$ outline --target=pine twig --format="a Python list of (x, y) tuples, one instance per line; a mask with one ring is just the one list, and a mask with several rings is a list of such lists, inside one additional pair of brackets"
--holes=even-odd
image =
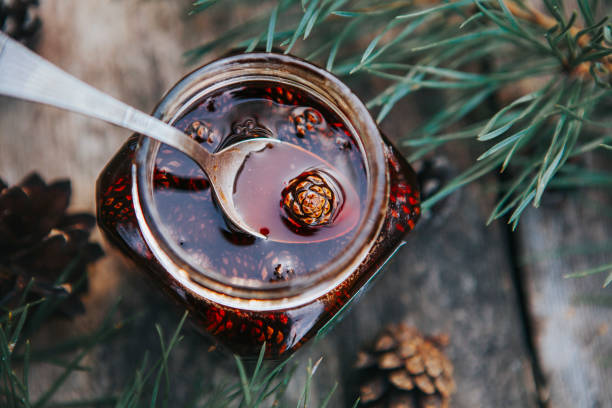
[[(541, 12), (528, 5), (520, 5), (512, 0), (500, 0), (515, 17), (532, 23), (539, 26), (548, 31), (559, 25), (559, 23), (556, 19)], [(579, 35), (584, 31), (584, 27), (572, 26), (568, 28), (568, 33), (575, 38), (578, 45), (582, 48), (587, 47), (591, 41), (591, 37), (589, 34)], [(570, 74), (579, 77), (584, 78), (592, 75), (591, 71), (595, 62), (591, 61), (585, 61), (572, 68)], [(610, 55), (602, 57), (601, 62), (609, 72), (612, 72), (612, 58)], [(568, 61), (565, 61), (566, 66), (570, 67)]]

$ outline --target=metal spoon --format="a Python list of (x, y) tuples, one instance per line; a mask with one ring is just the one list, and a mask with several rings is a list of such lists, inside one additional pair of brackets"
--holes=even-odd
[(251, 139), (239, 142), (213, 154), (208, 152), (195, 141), (177, 129), (110, 96), (75, 78), (0, 32), (0, 94), (50, 105), (100, 119), (147, 136), (173, 147), (187, 155), (198, 164), (207, 175), (220, 207), (229, 220), (242, 231), (265, 240), (266, 237), (246, 224), (236, 209), (233, 200), (233, 189), (238, 172), (250, 153), (261, 151), (274, 144), (291, 144), (270, 138)]

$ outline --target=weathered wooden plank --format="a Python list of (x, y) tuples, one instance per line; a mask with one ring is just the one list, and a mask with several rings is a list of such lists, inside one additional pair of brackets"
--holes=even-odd
[(522, 220), (517, 233), (519, 248), (523, 258), (522, 268), (529, 309), (534, 329), (534, 340), (540, 365), (548, 385), (543, 391), (543, 397), (549, 400), (551, 407), (612, 407), (612, 373), (610, 366), (612, 359), (612, 334), (610, 330), (612, 299), (610, 288), (602, 288), (605, 275), (601, 274), (579, 279), (564, 279), (564, 275), (611, 262), (612, 217), (606, 214), (612, 207), (612, 201), (609, 191), (585, 191), (568, 196), (560, 203), (527, 212)]

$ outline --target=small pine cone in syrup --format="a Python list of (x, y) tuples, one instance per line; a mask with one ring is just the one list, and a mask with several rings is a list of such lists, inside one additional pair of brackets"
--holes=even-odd
[(339, 208), (341, 199), (338, 188), (330, 176), (321, 171), (309, 171), (301, 174), (290, 181), (287, 187), (283, 189), (281, 205), (290, 221), (298, 227), (316, 227), (328, 224), (332, 222), (337, 209)]
[(363, 380), (360, 384), (359, 390), (361, 406), (368, 407), (409, 408), (450, 408), (450, 396), (455, 390), (452, 364), (440, 349), (448, 343), (447, 336), (425, 337), (415, 328), (401, 324), (396, 326), (389, 326), (378, 336), (372, 349), (360, 352), (355, 367), (360, 370)]
[(309, 108), (300, 107), (293, 110), (289, 118), (290, 122), (294, 125), (297, 136), (302, 138), (305, 137), (309, 137), (315, 135), (320, 132), (325, 132), (327, 128), (325, 121), (322, 115), (318, 110), (308, 107)]
[(199, 121), (194, 121), (188, 126), (186, 130), (186, 134), (199, 143), (205, 142), (211, 145), (215, 142), (214, 135), (212, 129), (206, 124)]

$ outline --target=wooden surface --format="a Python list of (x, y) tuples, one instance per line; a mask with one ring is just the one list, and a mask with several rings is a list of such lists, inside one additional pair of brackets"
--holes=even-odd
[[(611, 217), (602, 220), (601, 212), (572, 197), (555, 206), (528, 212), (513, 240), (518, 253), (513, 253), (504, 224), (484, 225), (494, 199), (488, 184), (471, 186), (463, 191), (444, 223), (424, 225), (413, 233), (378, 281), (328, 337), (299, 351), (298, 360), (325, 358), (315, 377), (313, 393), (320, 398), (338, 381), (339, 386), (330, 407), (350, 406), (355, 397), (353, 364), (357, 350), (387, 323), (408, 322), (428, 333), (445, 332), (452, 337), (447, 351), (454, 364), (458, 391), (453, 400), (453, 407), (538, 407), (538, 397), (549, 399), (551, 407), (612, 407), (612, 374), (604, 359), (612, 353), (611, 333), (608, 326), (612, 310), (586, 301), (588, 296), (609, 294), (601, 288), (602, 276), (581, 280), (563, 280), (562, 274), (607, 261), (604, 250), (595, 257), (586, 252), (568, 260), (563, 251), (593, 242), (610, 243)], [(41, 13), (45, 25), (37, 52), (80, 78), (145, 111), (150, 111), (166, 90), (189, 70), (180, 55), (226, 28), (229, 21), (240, 21), (241, 15), (203, 15), (189, 19), (184, 18), (190, 1), (129, 0), (108, 2), (42, 0)], [(11, 184), (35, 169), (47, 179), (70, 177), (73, 185), (72, 209), (94, 211), (94, 184), (98, 173), (130, 133), (103, 123), (45, 107), (0, 97), (0, 176)], [(125, 385), (147, 349), (159, 351), (154, 322), (170, 333), (178, 321), (179, 313), (111, 253), (91, 270), (91, 289), (86, 298), (87, 314), (71, 322), (57, 322), (46, 327), (40, 339), (59, 338), (95, 328), (112, 302), (122, 295), (120, 315), (141, 314), (119, 337), (96, 349), (84, 362), (94, 370), (74, 374), (58, 396), (61, 401), (104, 395)], [(224, 382), (236, 372), (229, 356), (208, 350), (208, 342), (186, 329), (186, 337), (172, 359), (176, 401), (187, 399), (190, 390), (207, 384)], [(388, 135), (402, 135), (407, 119), (420, 120), (408, 102), (382, 126)], [(51, 383), (59, 368), (41, 367), (33, 383), (38, 392)], [(465, 168), (473, 158), (459, 147), (446, 154), (456, 168)], [(532, 357), (547, 379), (547, 388), (535, 389)], [(302, 369), (288, 391), (296, 401), (305, 375)], [(524, 283), (526, 314), (522, 313), (516, 266)], [(601, 193), (593, 192), (593, 200), (603, 200)], [(525, 316), (533, 329), (526, 331)]]
[[(563, 279), (564, 275), (610, 263), (610, 256), (612, 224), (612, 202), (609, 192), (586, 190), (580, 194), (565, 198), (560, 202), (542, 209), (528, 212), (518, 233), (522, 267), (538, 360), (547, 381), (542, 390), (543, 396), (549, 398), (552, 406), (583, 407), (612, 407), (612, 351), (611, 332), (612, 294), (610, 288), (602, 288), (605, 273), (579, 279)], [(600, 167), (612, 168), (609, 163), (600, 163)]]

